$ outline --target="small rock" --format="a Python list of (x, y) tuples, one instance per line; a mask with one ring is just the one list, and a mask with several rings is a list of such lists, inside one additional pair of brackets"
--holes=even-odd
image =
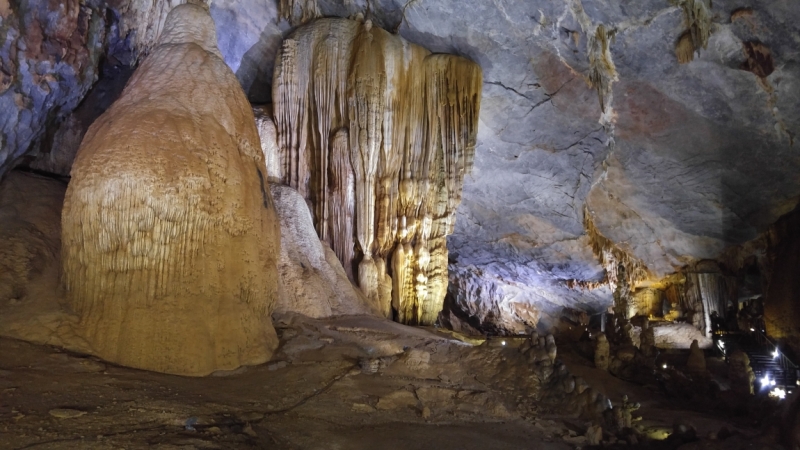
[(100, 362), (89, 359), (80, 359), (77, 363), (73, 365), (77, 372), (92, 373), (102, 372), (106, 370), (106, 365)]
[(632, 362), (636, 355), (636, 347), (632, 345), (628, 345), (622, 347), (617, 351), (616, 356), (619, 360), (625, 363)]
[(268, 371), (274, 371), (280, 369), (285, 368), (287, 365), (286, 361), (281, 361), (274, 363), (267, 366)]
[(362, 403), (354, 403), (351, 408), (353, 411), (358, 412), (370, 413), (375, 411), (375, 408), (368, 404)]
[(405, 365), (410, 369), (417, 371), (428, 369), (430, 361), (430, 353), (422, 350), (414, 349), (410, 349), (403, 357), (403, 361)]
[(601, 444), (603, 436), (602, 431), (602, 427), (596, 425), (588, 427), (586, 432), (587, 444), (595, 446)]
[(220, 428), (215, 426), (208, 428), (207, 432), (211, 434), (221, 434), (222, 432)]
[[(265, 414), (255, 411), (247, 412), (238, 415), (239, 419), (244, 422), (251, 422), (258, 421), (264, 418)], [(268, 409), (272, 409), (272, 405), (268, 405)]]
[(253, 437), (258, 437), (257, 433), (253, 430), (252, 426), (248, 422), (244, 428), (243, 428), (242, 432), (247, 435)]
[(495, 417), (502, 418), (506, 418), (511, 417), (511, 415), (505, 407), (505, 406), (501, 404), (497, 404), (492, 410), (492, 415)]
[(374, 358), (375, 359), (367, 358), (362, 358), (359, 360), (359, 364), (362, 373), (367, 374), (373, 374), (377, 373), (380, 369), (380, 359)]
[(391, 393), (379, 399), (379, 400), (376, 406), (378, 410), (389, 410), (403, 407), (416, 406), (418, 402), (417, 398), (414, 393), (403, 389)]
[(87, 414), (86, 412), (78, 410), (72, 409), (68, 409), (53, 409), (49, 411), (49, 414), (54, 417), (63, 419), (72, 418), (76, 418)]
[(586, 445), (588, 440), (586, 436), (563, 436), (562, 439), (566, 442), (570, 444), (579, 446)]

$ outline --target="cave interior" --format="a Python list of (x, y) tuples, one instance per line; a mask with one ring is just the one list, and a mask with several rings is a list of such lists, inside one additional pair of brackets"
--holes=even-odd
[(368, 449), (800, 449), (800, 143), (800, 4), (784, 1), (592, 0), (0, 0), (0, 449)]

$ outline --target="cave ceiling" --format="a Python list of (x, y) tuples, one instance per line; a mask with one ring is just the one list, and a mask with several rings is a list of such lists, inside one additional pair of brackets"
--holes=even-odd
[[(535, 304), (545, 312), (555, 312), (562, 306), (583, 306), (596, 311), (610, 304), (611, 287), (602, 284), (605, 271), (593, 249), (586, 218), (599, 233), (648, 269), (648, 278), (656, 280), (695, 260), (717, 257), (727, 248), (753, 239), (796, 205), (800, 189), (800, 143), (795, 142), (800, 124), (800, 8), (793, 1), (715, 1), (711, 10), (708, 42), (689, 63), (679, 64), (675, 48), (688, 25), (683, 7), (664, 0), (574, 0), (528, 1), (496, 0), (326, 1), (296, 0), (294, 18), (317, 8), (319, 16), (353, 17), (362, 12), (380, 26), (430, 50), (461, 55), (478, 63), (483, 71), (483, 93), (474, 168), (465, 180), (454, 233), (449, 239), (451, 285), (468, 299), (488, 302), (483, 308), (509, 312), (508, 303)], [(220, 50), (253, 103), (270, 103), (274, 58), (281, 41), (294, 25), (279, 17), (277, 2), (258, 0), (214, 0), (209, 8), (217, 26)], [(164, 15), (175, 2), (130, 0), (109, 5), (121, 17), (119, 27), (106, 32), (107, 48), (126, 44), (145, 55)], [(0, 97), (3, 108), (29, 110), (33, 117), (30, 136), (44, 133), (45, 123), (70, 112), (87, 88), (82, 80), (61, 102), (25, 101), (25, 82), (14, 83)], [(606, 81), (610, 86), (602, 104), (596, 89), (588, 82), (600, 25), (608, 40)], [(15, 119), (3, 118), (3, 148), (0, 161), (4, 171), (16, 163), (35, 137), (9, 139)], [(28, 68), (18, 63), (13, 69), (20, 81)]]

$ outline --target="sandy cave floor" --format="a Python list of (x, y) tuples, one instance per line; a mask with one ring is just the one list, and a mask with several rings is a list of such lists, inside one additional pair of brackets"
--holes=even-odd
[[(412, 328), (373, 318), (353, 317), (323, 320), (289, 318), (277, 324), (282, 346), (269, 364), (205, 378), (185, 378), (118, 367), (85, 356), (66, 353), (58, 349), (0, 337), (0, 449), (136, 449), (143, 448), (208, 449), (268, 448), (283, 449), (563, 449), (586, 448), (579, 434), (582, 421), (549, 411), (520, 414), (504, 393), (492, 388), (473, 367), (477, 364), (475, 348), (432, 330)], [(641, 403), (646, 427), (670, 429), (677, 416), (694, 424), (700, 436), (737, 425), (706, 415), (664, 407), (656, 392), (629, 384), (592, 368), (582, 357), (564, 350), (561, 356), (573, 374), (582, 376), (616, 402), (624, 392)], [(722, 443), (690, 444), (684, 448), (770, 448), (755, 444), (757, 430), (743, 430), (741, 434)], [(430, 366), (407, 355), (430, 354)], [(504, 351), (487, 345), (480, 351), (489, 354)], [(378, 372), (371, 371), (363, 361), (372, 361)]]

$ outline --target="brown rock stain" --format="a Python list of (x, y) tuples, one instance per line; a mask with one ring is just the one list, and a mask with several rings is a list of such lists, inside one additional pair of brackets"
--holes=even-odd
[(584, 77), (556, 55), (549, 52), (543, 52), (539, 58), (533, 63), (533, 69), (536, 74), (540, 84), (547, 94), (552, 96), (552, 103), (554, 107), (568, 115), (589, 119), (597, 119), (601, 114), (601, 109), (597, 99), (597, 94), (585, 81)]
[(623, 82), (618, 83), (615, 98), (615, 110), (617, 114), (616, 131), (617, 137), (625, 139), (647, 138), (659, 135), (671, 128), (678, 126), (689, 116), (685, 108), (648, 84), (640, 82)]

